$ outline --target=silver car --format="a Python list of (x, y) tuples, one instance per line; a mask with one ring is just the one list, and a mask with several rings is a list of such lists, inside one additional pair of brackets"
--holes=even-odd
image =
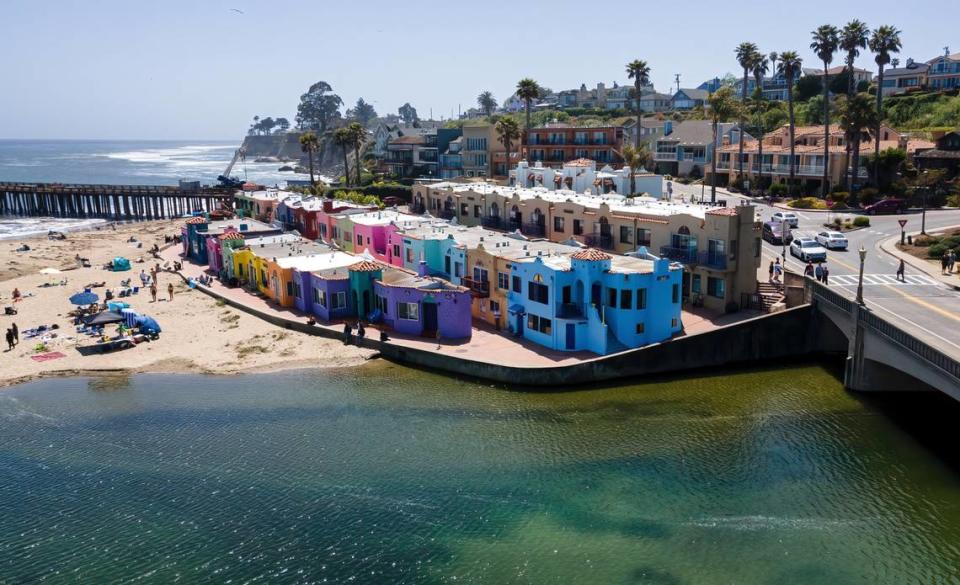
[(777, 222), (784, 222), (792, 228), (797, 228), (799, 223), (799, 218), (796, 213), (787, 211), (777, 211), (772, 216), (772, 221)]
[(807, 237), (794, 239), (790, 246), (791, 254), (803, 261), (820, 262), (826, 261), (827, 257), (827, 250), (815, 240)]
[(842, 233), (834, 231), (820, 231), (816, 237), (816, 241), (825, 248), (829, 250), (844, 250), (848, 249), (848, 241)]

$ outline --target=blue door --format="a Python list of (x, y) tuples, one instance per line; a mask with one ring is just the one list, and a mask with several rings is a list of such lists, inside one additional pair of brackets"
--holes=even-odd
[(575, 324), (568, 323), (566, 326), (566, 350), (574, 350), (576, 346), (576, 332), (575, 334), (576, 328)]

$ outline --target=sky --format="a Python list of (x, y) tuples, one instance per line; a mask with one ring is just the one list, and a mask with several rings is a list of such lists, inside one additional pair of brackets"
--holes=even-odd
[[(942, 54), (944, 46), (960, 52), (960, 38), (950, 38), (960, 13), (956, 0), (871, 1), (817, 0), (763, 4), (750, 0), (643, 3), (635, 0), (608, 0), (604, 2), (515, 0), (471, 2), (283, 0), (1, 0), (0, 5), (0, 139), (240, 139), (255, 115), (294, 118), (300, 95), (314, 82), (325, 79), (349, 106), (362, 96), (382, 114), (392, 112), (408, 100), (422, 117), (448, 118), (475, 105), (477, 94), (489, 89), (500, 102), (511, 94), (518, 80), (527, 76), (554, 90), (627, 82), (624, 64), (636, 58), (648, 61), (656, 89), (669, 94), (679, 72), (682, 87), (697, 87), (703, 80), (738, 72), (733, 49), (742, 41), (756, 42), (763, 52), (797, 50), (808, 67), (818, 65), (809, 47), (811, 30), (826, 22), (839, 26), (856, 17), (871, 25), (890, 24), (901, 29), (904, 48), (899, 57), (926, 60)], [(857, 64), (873, 70), (872, 56), (864, 55)]]

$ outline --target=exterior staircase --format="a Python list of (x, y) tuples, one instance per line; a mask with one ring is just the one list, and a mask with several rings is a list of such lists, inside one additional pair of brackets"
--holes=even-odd
[(758, 282), (757, 290), (760, 300), (762, 312), (768, 312), (773, 305), (784, 300), (784, 288), (783, 284), (779, 284), (766, 282)]

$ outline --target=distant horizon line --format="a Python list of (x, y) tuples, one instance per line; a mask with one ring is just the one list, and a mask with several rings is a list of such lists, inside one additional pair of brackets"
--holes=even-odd
[(188, 139), (170, 138), (35, 138), (13, 137), (0, 137), (0, 142), (12, 142), (16, 141), (27, 142), (41, 142), (45, 141), (52, 142), (116, 142), (120, 141), (129, 142), (232, 142), (237, 142), (237, 139), (225, 138), (192, 138)]

